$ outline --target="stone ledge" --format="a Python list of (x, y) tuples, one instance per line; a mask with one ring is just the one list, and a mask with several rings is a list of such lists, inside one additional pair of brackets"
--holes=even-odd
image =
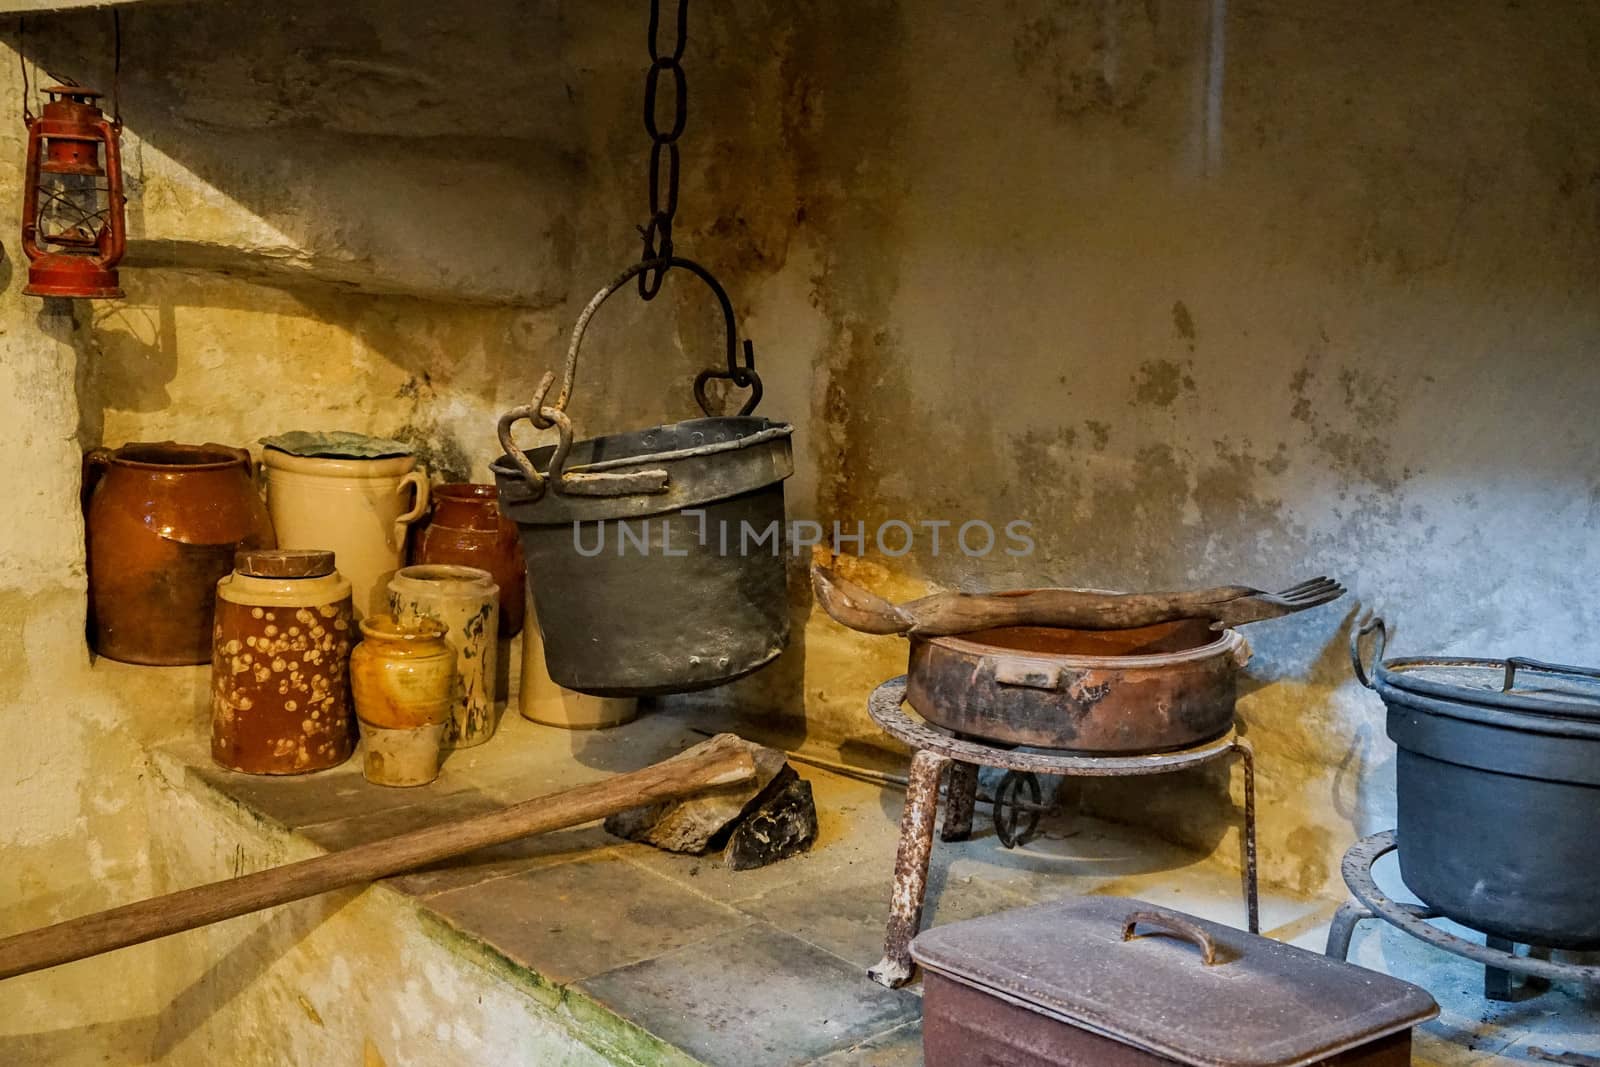
[[(880, 951), (901, 802), (899, 792), (803, 767), (816, 793), (822, 832), (811, 854), (746, 873), (723, 870), (714, 859), (675, 855), (611, 838), (596, 824), (517, 842), (386, 881), (376, 892), (403, 905), (424, 935), (463, 966), (483, 970), (535, 1003), (588, 1048), (615, 1063), (790, 1064), (912, 1064), (920, 1062), (920, 1000), (914, 991), (884, 991), (864, 976)], [(508, 716), (491, 743), (452, 755), (438, 783), (415, 790), (391, 790), (365, 784), (354, 761), (332, 771), (291, 779), (255, 778), (219, 770), (197, 739), (166, 746), (155, 755), (160, 774), (175, 787), (230, 812), (244, 826), (283, 842), (286, 859), (374, 840), (637, 767), (698, 742), (689, 718), (658, 711), (615, 731), (570, 734)], [(1075, 892), (1148, 890), (1181, 868), (1184, 884), (1210, 886), (1189, 908), (1238, 923), (1237, 876), (1141, 835), (1081, 819), (1065, 832), (1015, 852), (1002, 849), (985, 826), (971, 843), (938, 845), (931, 875), (926, 923), (943, 923)], [(1268, 925), (1292, 921), (1309, 905), (1268, 899)]]

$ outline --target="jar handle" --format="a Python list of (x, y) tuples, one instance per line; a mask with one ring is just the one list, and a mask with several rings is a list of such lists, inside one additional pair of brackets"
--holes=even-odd
[(404, 560), (406, 540), (409, 525), (423, 516), (427, 511), (430, 501), (429, 481), (425, 467), (420, 466), (403, 476), (395, 492), (403, 495), (408, 485), (413, 487), (415, 492), (414, 506), (408, 511), (398, 516), (394, 524), (394, 542), (403, 564)]
[(80, 505), (85, 515), (94, 491), (103, 477), (114, 455), (112, 450), (102, 447), (96, 447), (84, 453), (81, 476)]

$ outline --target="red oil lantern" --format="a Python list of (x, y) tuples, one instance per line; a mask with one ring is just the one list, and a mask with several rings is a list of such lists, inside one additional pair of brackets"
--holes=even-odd
[(108, 119), (96, 102), (101, 93), (78, 86), (55, 86), (45, 89), (50, 98), (38, 116), (25, 115), (29, 133), (23, 208), (22, 246), (30, 264), (26, 294), (36, 297), (122, 298), (117, 268), (125, 250), (125, 206), (119, 148), (120, 122)]

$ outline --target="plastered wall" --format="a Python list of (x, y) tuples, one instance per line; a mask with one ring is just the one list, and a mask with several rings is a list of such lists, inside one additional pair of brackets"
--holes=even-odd
[[(705, 261), (729, 285), (768, 389), (762, 412), (796, 423), (792, 512), (828, 524), (1025, 519), (1033, 523), (1034, 555), (870, 554), (846, 571), (886, 595), (1046, 584), (1136, 588), (1242, 581), (1274, 589), (1322, 572), (1345, 580), (1354, 595), (1309, 617), (1256, 627), (1240, 715), (1261, 763), (1263, 876), (1309, 893), (1322, 889), (1351, 838), (1392, 824), (1392, 754), (1376, 701), (1350, 681), (1344, 647), (1357, 608), (1382, 609), (1403, 652), (1513, 653), (1593, 663), (1597, 435), (1600, 229), (1600, 100), (1592, 90), (1600, 14), (1581, 2), (1331, 6), (1306, 0), (866, 3), (696, 5), (678, 250)], [(290, 428), (348, 428), (409, 437), (444, 475), (482, 477), (495, 449), (492, 420), (560, 359), (576, 310), (635, 254), (644, 208), (643, 13), (638, 4), (293, 3), (198, 3), (124, 7), (124, 73), (133, 241), (123, 302), (68, 308), (26, 299), (13, 238), (0, 271), (0, 439), (7, 446), (0, 562), (0, 921), (15, 930), (148, 890), (150, 856), (136, 787), (147, 742), (204, 721), (201, 683), (89, 663), (81, 641), (83, 569), (76, 493), (81, 448), (143, 438), (235, 442)], [(586, 434), (692, 415), (692, 372), (717, 360), (711, 304), (683, 279), (654, 304), (609, 303), (584, 354), (572, 415)], [(849, 633), (815, 614), (797, 566), (794, 648), (766, 672), (698, 700), (766, 719), (818, 744), (880, 743), (863, 709), (870, 687), (903, 669), (903, 644)], [(1093, 787), (1084, 803), (1227, 851), (1224, 784), (1205, 776)], [(28, 55), (61, 75), (105, 80), (108, 16), (90, 12), (33, 20)], [(17, 216), (20, 123), (0, 131), (0, 219)], [(16, 62), (0, 56), (4, 100), (17, 101)]]

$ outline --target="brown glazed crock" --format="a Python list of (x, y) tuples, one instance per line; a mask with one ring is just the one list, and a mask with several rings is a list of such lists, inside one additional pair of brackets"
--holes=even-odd
[(524, 626), (526, 569), (516, 525), (500, 513), (496, 486), (489, 484), (457, 483), (437, 486), (432, 489), (433, 513), (416, 540), (412, 562), (416, 564), (449, 564), (473, 567), (489, 572), (499, 589), (499, 636), (509, 638), (520, 632)]
[(91, 632), (96, 653), (115, 660), (147, 665), (196, 665), (211, 661), (212, 623), (217, 581), (231, 572), (237, 549), (275, 547), (271, 522), (254, 484), (248, 451), (218, 444), (138, 443), (111, 450), (97, 447), (83, 459)]

